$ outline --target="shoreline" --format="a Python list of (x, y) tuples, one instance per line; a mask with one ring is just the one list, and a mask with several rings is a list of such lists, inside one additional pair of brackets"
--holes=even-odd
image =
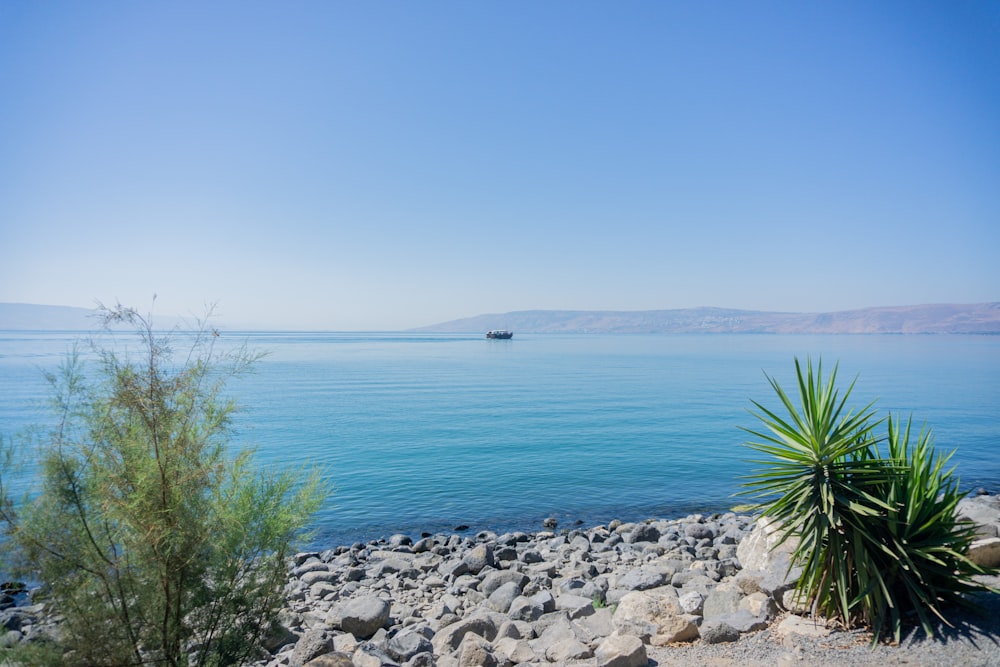
[[(795, 587), (780, 549), (773, 549), (753, 515), (728, 512), (629, 522), (614, 520), (602, 525), (498, 533), (488, 530), (437, 533), (414, 540), (406, 534), (295, 554), (290, 563), (285, 604), (266, 649), (271, 653), (253, 667), (509, 667), (520, 664), (588, 667), (715, 666), (822, 664), (847, 667), (892, 664), (926, 665), (930, 667), (1000, 666), (1000, 593), (984, 595), (987, 617), (956, 613), (959, 629), (928, 640), (918, 628), (908, 632), (900, 646), (872, 645), (865, 631), (839, 631), (808, 620), (790, 595)], [(16, 611), (23, 642), (58, 631), (54, 611), (37, 604)], [(1000, 496), (977, 496), (963, 513), (996, 536), (1000, 527)], [(988, 584), (1000, 587), (1000, 577), (993, 577)]]

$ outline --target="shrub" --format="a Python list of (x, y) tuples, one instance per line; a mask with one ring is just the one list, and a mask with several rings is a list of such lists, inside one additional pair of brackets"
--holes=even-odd
[[(747, 445), (770, 458), (754, 462), (766, 466), (752, 474), (744, 486), (761, 501), (759, 508), (786, 528), (782, 540), (797, 538), (791, 562), (804, 570), (798, 582), (799, 594), (812, 605), (813, 612), (840, 621), (846, 628), (861, 624), (871, 627), (876, 643), (886, 629), (899, 641), (906, 616), (915, 615), (929, 635), (935, 634), (933, 616), (945, 621), (946, 604), (968, 604), (965, 593), (987, 589), (972, 578), (987, 572), (964, 556), (974, 537), (974, 527), (956, 519), (955, 508), (962, 495), (952, 471), (944, 469), (950, 456), (941, 457), (934, 453), (930, 431), (923, 430), (912, 445), (910, 419), (901, 429), (897, 419), (876, 419), (873, 403), (853, 412), (846, 408), (853, 382), (841, 396), (836, 386), (836, 367), (824, 383), (821, 362), (814, 371), (810, 360), (804, 368), (795, 360), (800, 405), (796, 405), (773, 378), (767, 377), (787, 413), (784, 417), (754, 401), (757, 416), (767, 430), (746, 430), (759, 440)], [(874, 433), (885, 423), (888, 434), (879, 438)], [(879, 453), (883, 443), (888, 455)]]
[(224, 354), (215, 350), (216, 332), (202, 325), (189, 339), (185, 357), (174, 356), (170, 346), (177, 334), (156, 334), (149, 319), (121, 306), (105, 310), (106, 322), (133, 325), (140, 345), (120, 351), (113, 346), (96, 346), (97, 379), (86, 377), (87, 365), (74, 353), (51, 379), (59, 421), (50, 438), (34, 443), (40, 460), (39, 487), (16, 506), (3, 488), (2, 516), (9, 535), (4, 547), (10, 564), (25, 576), (40, 581), (56, 611), (63, 615), (59, 652), (66, 662), (77, 665), (238, 665), (255, 656), (281, 605), (290, 548), (323, 498), (319, 476), (254, 470), (249, 450), (233, 454), (228, 448), (235, 404), (222, 393), (227, 379), (247, 371), (257, 358), (242, 349)]

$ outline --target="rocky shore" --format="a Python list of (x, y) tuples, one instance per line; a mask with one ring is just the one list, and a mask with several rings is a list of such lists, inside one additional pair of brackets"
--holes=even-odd
[[(787, 551), (773, 548), (775, 534), (751, 516), (729, 513), (633, 523), (616, 522), (591, 528), (534, 532), (423, 535), (417, 540), (403, 534), (368, 543), (298, 554), (291, 565), (287, 594), (288, 600), (268, 647), (272, 654), (257, 667), (386, 667), (552, 665), (619, 667), (677, 664), (893, 664), (907, 647), (881, 647), (874, 653), (862, 633), (837, 632), (805, 617), (793, 592), (795, 572), (788, 574)], [(53, 619), (40, 604), (0, 610), (4, 644), (28, 640), (56, 631)], [(980, 558), (1000, 560), (1000, 497), (982, 496), (966, 500), (963, 511), (981, 526)], [(954, 637), (949, 650), (958, 662), (935, 658), (933, 665), (1000, 665), (996, 614), (970, 636), (973, 644), (956, 653)], [(1000, 610), (995, 594), (983, 599)], [(927, 664), (911, 657), (907, 664)]]

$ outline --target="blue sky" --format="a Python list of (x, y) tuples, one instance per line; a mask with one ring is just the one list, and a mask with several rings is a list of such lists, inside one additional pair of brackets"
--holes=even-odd
[(823, 311), (883, 305), (1000, 300), (1000, 4), (993, 2), (77, 2), (0, 2), (0, 301), (90, 306), (97, 300), (147, 307), (157, 293), (156, 312), (194, 315), (216, 301), (223, 326), (355, 330), (404, 329), (482, 313), (529, 309), (661, 309), (704, 305), (768, 310)]

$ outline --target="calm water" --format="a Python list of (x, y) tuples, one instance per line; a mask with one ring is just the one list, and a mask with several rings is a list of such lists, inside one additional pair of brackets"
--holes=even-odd
[[(854, 395), (857, 406), (877, 397), (882, 411), (900, 412), (932, 425), (940, 449), (959, 448), (955, 460), (965, 488), (983, 486), (1000, 492), (1000, 337), (961, 336), (517, 335), (513, 341), (489, 341), (473, 335), (226, 333), (224, 337), (270, 353), (253, 374), (229, 385), (246, 410), (240, 415), (238, 444), (256, 445), (260, 466), (323, 466), (335, 491), (318, 518), (318, 542), (329, 544), (402, 532), (449, 530), (455, 526), (536, 529), (543, 517), (556, 516), (564, 527), (578, 520), (590, 523), (724, 509), (742, 501), (731, 497), (751, 468), (741, 426), (756, 426), (748, 412), (751, 398), (777, 407), (763, 372), (773, 375), (788, 389), (793, 389), (793, 356), (823, 358), (829, 367), (839, 359), (842, 384), (860, 374)], [(0, 430), (7, 439), (29, 424), (45, 420), (43, 370), (54, 369), (76, 336), (64, 333), (0, 332)]]

